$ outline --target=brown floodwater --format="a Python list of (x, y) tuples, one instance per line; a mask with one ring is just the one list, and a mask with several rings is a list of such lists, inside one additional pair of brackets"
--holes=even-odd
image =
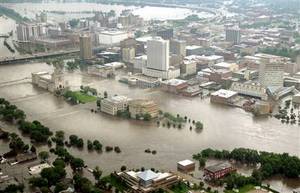
[[(145, 98), (152, 99), (157, 102), (162, 110), (188, 117), (194, 120), (201, 120), (205, 127), (200, 133), (194, 130), (190, 131), (188, 123), (183, 129), (159, 127), (154, 123), (146, 123), (139, 121), (122, 119), (99, 113), (91, 113), (90, 108), (96, 108), (94, 103), (73, 106), (67, 103), (61, 98), (56, 97), (44, 90), (34, 87), (29, 80), (14, 82), (9, 82), (32, 76), (31, 72), (44, 71), (53, 71), (52, 67), (44, 63), (30, 63), (26, 64), (4, 65), (0, 67), (0, 97), (4, 97), (25, 111), (29, 120), (39, 120), (54, 131), (59, 130), (65, 131), (66, 135), (75, 134), (87, 140), (99, 139), (103, 145), (120, 146), (122, 153), (98, 153), (85, 150), (69, 149), (72, 154), (82, 157), (91, 168), (98, 165), (106, 172), (119, 170), (120, 166), (125, 165), (129, 168), (152, 167), (167, 170), (175, 170), (177, 162), (184, 159), (191, 159), (192, 154), (199, 152), (205, 148), (225, 149), (230, 150), (238, 147), (242, 147), (282, 153), (286, 152), (300, 157), (300, 126), (283, 124), (274, 118), (254, 118), (251, 114), (240, 109), (211, 104), (209, 99), (188, 98), (165, 93), (157, 89), (146, 89), (132, 88), (113, 79), (102, 79), (91, 77), (79, 72), (67, 73), (66, 78), (74, 90), (82, 85), (88, 85), (96, 89), (102, 94), (105, 90), (111, 95), (125, 95), (131, 98)], [(268, 182), (274, 187), (282, 192), (287, 192), (292, 189), (300, 186), (300, 180), (292, 180), (275, 178)], [(158, 151), (156, 155), (147, 154), (143, 151), (148, 148)]]

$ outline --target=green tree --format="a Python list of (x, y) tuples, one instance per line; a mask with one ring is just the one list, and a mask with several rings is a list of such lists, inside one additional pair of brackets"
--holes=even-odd
[(100, 169), (97, 165), (93, 171), (93, 175), (96, 181), (99, 181), (102, 175), (102, 170), (100, 170)]
[(82, 170), (82, 169), (84, 166), (84, 161), (82, 159), (78, 158), (73, 158), (75, 159), (72, 159), (70, 163), (71, 167), (74, 171), (77, 170)]
[(40, 159), (44, 162), (48, 160), (49, 156), (49, 153), (47, 151), (43, 151), (38, 154), (38, 155)]

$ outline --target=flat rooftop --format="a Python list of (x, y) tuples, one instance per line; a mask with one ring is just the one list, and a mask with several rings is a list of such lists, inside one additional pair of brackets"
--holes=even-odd
[(163, 81), (162, 83), (173, 86), (177, 86), (182, 84), (187, 83), (187, 81), (179, 79), (171, 79), (169, 80)]
[(220, 163), (218, 164), (206, 167), (205, 169), (211, 172), (215, 172), (226, 169), (227, 168), (232, 167), (231, 164), (227, 163)]
[(188, 160), (185, 160), (178, 162), (179, 165), (186, 166), (193, 164), (194, 164), (196, 163), (192, 161), (187, 159)]
[(229, 90), (221, 89), (211, 94), (212, 96), (216, 96), (224, 98), (229, 98), (233, 96), (238, 94), (237, 92)]
[(122, 35), (127, 34), (127, 32), (121, 31), (103, 31), (99, 32), (99, 34), (106, 35)]

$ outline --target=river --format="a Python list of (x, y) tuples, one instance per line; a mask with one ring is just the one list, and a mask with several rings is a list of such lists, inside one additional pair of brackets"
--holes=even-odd
[[(13, 9), (20, 14), (29, 18), (35, 18), (36, 14), (42, 11), (48, 11), (48, 17), (50, 21), (66, 21), (72, 18), (78, 18), (91, 17), (95, 14), (81, 13), (77, 12), (92, 11), (97, 11), (108, 12), (114, 10), (118, 16), (123, 10), (128, 9), (132, 10), (134, 14), (139, 15), (146, 20), (156, 19), (157, 20), (166, 20), (170, 19), (174, 20), (178, 19), (182, 19), (192, 14), (197, 14), (201, 18), (211, 17), (214, 15), (206, 12), (201, 12), (193, 11), (189, 9), (185, 8), (176, 8), (144, 6), (145, 7), (131, 6), (118, 5), (116, 4), (112, 5), (108, 4), (90, 3), (69, 3), (47, 2), (43, 3), (29, 3), (7, 4), (2, 4), (8, 7)], [(63, 14), (51, 13), (51, 11), (62, 11), (67, 13)]]
[[(88, 165), (93, 166), (98, 165), (107, 172), (117, 170), (124, 164), (130, 168), (151, 167), (169, 170), (176, 170), (176, 162), (188, 158), (205, 148), (230, 149), (238, 147), (243, 147), (275, 152), (287, 152), (294, 155), (300, 156), (300, 127), (282, 124), (274, 118), (255, 118), (250, 114), (240, 109), (211, 104), (208, 99), (192, 98), (187, 98), (166, 93), (156, 89), (145, 89), (131, 88), (115, 80), (105, 80), (87, 76), (79, 72), (66, 74), (66, 78), (72, 86), (88, 85), (95, 88), (100, 92), (108, 91), (111, 95), (117, 94), (129, 96), (131, 98), (149, 98), (157, 102), (162, 110), (189, 117), (196, 120), (200, 120), (205, 124), (202, 132), (191, 131), (186, 127), (182, 129), (159, 127), (154, 123), (147, 123), (131, 120), (125, 120), (98, 113), (91, 113), (90, 109), (95, 108), (95, 104), (89, 104), (73, 106), (45, 91), (35, 87), (29, 82), (22, 82), (0, 84), (0, 96), (6, 98), (25, 111), (30, 120), (37, 119), (55, 131), (62, 130), (68, 135), (75, 134), (87, 139), (99, 139), (104, 145), (121, 146), (122, 154), (110, 153), (88, 153), (88, 151), (79, 151), (75, 149), (70, 150), (73, 154), (84, 158)], [(0, 66), (0, 82), (6, 82), (30, 77), (31, 72), (44, 71), (53, 71), (52, 67), (44, 63), (31, 63), (29, 64), (21, 64)], [(300, 186), (300, 181), (275, 179), (269, 183), (276, 185), (277, 189), (287, 190)], [(150, 155), (143, 152), (148, 148), (158, 151), (157, 155)]]

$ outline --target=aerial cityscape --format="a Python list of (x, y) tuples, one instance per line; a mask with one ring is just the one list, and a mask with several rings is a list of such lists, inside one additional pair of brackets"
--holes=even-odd
[(90, 0), (0, 0), (0, 193), (296, 193), (300, 192), (300, 0)]

